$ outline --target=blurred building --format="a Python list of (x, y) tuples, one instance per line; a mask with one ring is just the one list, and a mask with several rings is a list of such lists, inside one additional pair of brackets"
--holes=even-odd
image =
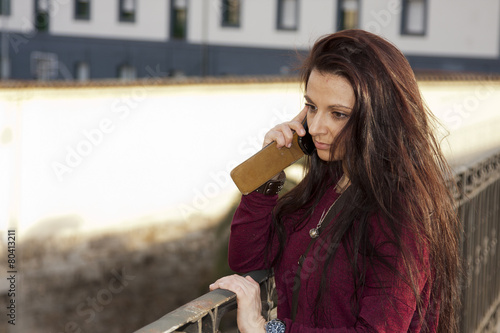
[(0, 0), (1, 58), (1, 78), (46, 80), (59, 79), (78, 80), (116, 78), (130, 79), (157, 76), (194, 75), (236, 75), (287, 74), (293, 71), (297, 61), (297, 51), (304, 51), (321, 35), (348, 28), (360, 28), (377, 33), (389, 39), (405, 52), (415, 69), (466, 71), (500, 72), (500, 0), (490, 0), (479, 3), (468, 0), (270, 0), (64, 0)]

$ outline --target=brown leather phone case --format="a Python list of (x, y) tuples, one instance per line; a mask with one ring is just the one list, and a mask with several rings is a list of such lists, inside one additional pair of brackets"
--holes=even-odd
[(240, 191), (244, 195), (248, 194), (256, 189), (273, 177), (305, 155), (298, 143), (298, 135), (294, 133), (291, 148), (284, 147), (277, 149), (275, 141), (268, 145), (232, 170), (230, 174), (233, 180)]

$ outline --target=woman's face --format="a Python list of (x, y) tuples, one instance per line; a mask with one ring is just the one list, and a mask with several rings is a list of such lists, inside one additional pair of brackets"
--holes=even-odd
[(313, 138), (317, 151), (318, 155), (322, 160), (327, 161), (342, 160), (344, 154), (343, 149), (337, 149), (333, 157), (330, 154), (330, 148), (337, 135), (345, 125), (350, 116), (355, 103), (355, 97), (353, 89), (346, 79), (338, 75), (322, 73), (314, 69), (310, 74), (305, 95), (307, 112), (307, 121), (310, 133)]

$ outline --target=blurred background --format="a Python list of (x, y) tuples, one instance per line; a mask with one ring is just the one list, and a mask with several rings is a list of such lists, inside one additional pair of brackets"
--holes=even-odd
[[(136, 0), (0, 0), (0, 256), (0, 305), (3, 310), (15, 298), (15, 325), (9, 324), (4, 314), (0, 323), (0, 332), (132, 332), (207, 291), (209, 283), (228, 272), (225, 255), (229, 221), (240, 196), (228, 173), (234, 167), (259, 150), (265, 133), (275, 125), (293, 118), (303, 106), (302, 88), (296, 73), (302, 57), (319, 36), (344, 29), (361, 28), (386, 37), (404, 52), (416, 73), (425, 101), (441, 122), (439, 129), (445, 154), (457, 170), (500, 148), (500, 0), (477, 2), (465, 0)], [(301, 179), (300, 163), (288, 169), (289, 187)], [(6, 278), (12, 275), (8, 260), (15, 256), (15, 284)], [(15, 235), (15, 251), (10, 247), (9, 236)]]

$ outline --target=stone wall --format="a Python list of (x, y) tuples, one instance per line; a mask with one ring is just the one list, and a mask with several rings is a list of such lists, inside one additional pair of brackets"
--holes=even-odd
[[(4, 315), (0, 323), (0, 332), (61, 333), (114, 333), (133, 332), (178, 307), (208, 291), (208, 284), (221, 275), (226, 273), (227, 267), (224, 252), (228, 237), (227, 219), (233, 212), (229, 212), (224, 222), (199, 221), (195, 224), (170, 225), (166, 224), (118, 233), (88, 237), (54, 238), (27, 242), (18, 247), (19, 272), (17, 282), (16, 305), (16, 326), (8, 325)], [(0, 303), (2, 309), (6, 308), (9, 298), (3, 293)], [(1, 272), (7, 271), (7, 267), (1, 266)], [(6, 251), (2, 250), (1, 256), (6, 257)]]

